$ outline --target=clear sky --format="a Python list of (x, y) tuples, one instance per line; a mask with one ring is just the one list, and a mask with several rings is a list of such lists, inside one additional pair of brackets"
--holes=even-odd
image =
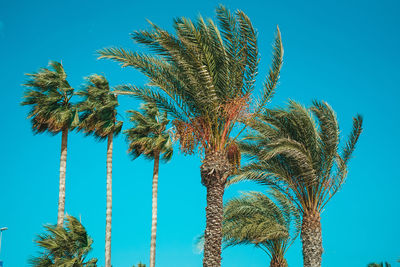
[[(63, 61), (71, 85), (79, 90), (85, 76), (95, 73), (106, 75), (112, 85), (127, 83), (144, 84), (145, 78), (132, 69), (122, 69), (114, 62), (97, 60), (95, 51), (103, 47), (118, 46), (135, 50), (141, 49), (129, 39), (131, 31), (148, 28), (146, 18), (167, 29), (171, 29), (172, 19), (179, 16), (194, 18), (199, 14), (214, 18), (215, 7), (221, 2), (232, 9), (242, 9), (248, 14), (258, 31), (261, 60), (258, 86), (264, 78), (271, 56), (271, 49), (276, 25), (280, 25), (285, 52), (280, 84), (270, 106), (284, 105), (289, 97), (308, 106), (313, 99), (325, 100), (336, 110), (343, 137), (350, 131), (353, 116), (360, 112), (365, 118), (364, 130), (350, 165), (347, 183), (328, 205), (322, 215), (323, 243), (324, 247), (323, 267), (364, 266), (369, 262), (387, 260), (395, 266), (400, 266), (395, 260), (400, 258), (399, 160), (400, 40), (400, 2), (383, 0), (271, 1), (160, 1), (105, 1), (101, 0), (67, 1), (20, 1), (0, 0), (0, 79), (2, 124), (0, 134), (0, 227), (8, 226), (9, 230), (4, 232), (1, 255), (6, 267), (27, 267), (27, 259), (38, 251), (32, 241), (46, 223), (56, 223), (58, 192), (59, 160), (61, 136), (33, 135), (26, 116), (28, 108), (19, 106), (23, 92), (24, 73), (31, 73), (47, 65), (49, 60)], [(171, 162), (160, 166), (157, 259), (157, 267), (202, 267), (202, 255), (197, 252), (194, 243), (205, 227), (205, 188), (200, 184), (199, 156), (184, 157), (177, 150)], [(131, 161), (126, 152), (127, 148), (123, 135), (115, 139), (113, 175), (113, 209), (112, 262), (114, 267), (130, 267), (140, 261), (148, 264), (150, 241), (152, 162), (141, 159)], [(94, 240), (94, 249), (91, 255), (99, 258), (100, 266), (104, 264), (104, 244), (106, 188), (106, 142), (100, 143), (73, 132), (69, 138), (66, 185), (66, 212), (80, 218)], [(249, 247), (236, 247), (223, 251), (223, 267), (268, 266), (268, 258), (262, 251)], [(301, 266), (302, 262), (300, 241), (289, 249), (287, 256), (290, 266)], [(139, 102), (121, 95), (119, 111), (122, 119), (127, 120), (125, 110), (138, 108)], [(243, 183), (227, 190), (225, 200), (244, 190), (257, 187)]]

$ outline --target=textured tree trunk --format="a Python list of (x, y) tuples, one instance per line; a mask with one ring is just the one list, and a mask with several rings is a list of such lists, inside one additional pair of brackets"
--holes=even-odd
[(151, 237), (150, 258), (150, 267), (155, 267), (156, 247), (156, 242), (157, 220), (157, 205), (158, 183), (159, 161), (159, 154), (157, 151), (154, 156), (153, 180), (152, 189), (152, 218)]
[(64, 216), (65, 212), (65, 186), (66, 170), (67, 152), (68, 130), (69, 129), (63, 129), (62, 132), (61, 153), (60, 161), (59, 182), (59, 196), (58, 209), (57, 226), (62, 227), (63, 227)]
[(107, 153), (107, 192), (106, 215), (106, 222), (105, 255), (105, 267), (111, 267), (111, 233), (112, 211), (112, 163), (113, 141), (113, 133), (108, 134)]
[(201, 167), (201, 173), (202, 183), (207, 189), (206, 225), (204, 237), (205, 239), (204, 248), (203, 267), (221, 267), (221, 252), (222, 232), (223, 210), (223, 197), (226, 180), (230, 173), (231, 167), (225, 154), (220, 152), (207, 153)]
[(271, 259), (270, 266), (271, 267), (288, 267), (287, 261), (284, 258), (280, 257), (274, 257)]
[(321, 265), (323, 249), (322, 244), (322, 232), (321, 228), (320, 215), (318, 212), (312, 213), (313, 212), (303, 213), (303, 217), (301, 233), (301, 238), (303, 246), (303, 261), (304, 267), (320, 267)]

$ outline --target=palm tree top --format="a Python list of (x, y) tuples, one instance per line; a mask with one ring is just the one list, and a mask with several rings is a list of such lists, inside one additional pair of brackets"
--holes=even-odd
[(79, 121), (78, 118), (78, 113), (71, 99), (74, 95), (74, 90), (67, 81), (67, 75), (62, 64), (55, 61), (50, 61), (49, 66), (51, 68), (41, 68), (38, 72), (30, 74), (25, 74), (29, 77), (24, 86), (28, 87), (24, 94), (21, 105), (28, 105), (32, 107), (27, 118), (32, 118), (32, 128), (35, 133), (41, 133), (47, 131), (56, 134), (62, 130), (74, 128)]
[(230, 246), (242, 244), (253, 244), (266, 250), (268, 254), (282, 253), (282, 256), (294, 241), (298, 237), (301, 225), (300, 215), (298, 210), (283, 194), (276, 190), (270, 190), (268, 193), (272, 198), (260, 192), (248, 192), (239, 197), (234, 198), (228, 201), (224, 209), (223, 233), (225, 246)]
[(100, 58), (107, 58), (121, 63), (123, 67), (130, 66), (136, 68), (149, 78), (149, 85), (140, 87), (132, 85), (119, 86), (118, 93), (131, 94), (147, 102), (153, 102), (162, 110), (168, 112), (174, 119), (173, 124), (183, 152), (192, 153), (199, 144), (206, 151), (221, 151), (226, 150), (235, 138), (230, 138), (233, 129), (237, 122), (241, 122), (247, 118), (249, 113), (261, 111), (272, 95), (276, 87), (282, 62), (283, 51), (279, 29), (275, 40), (272, 66), (263, 88), (263, 95), (257, 106), (250, 109), (251, 94), (254, 90), (255, 77), (257, 76), (259, 59), (256, 32), (248, 17), (240, 9), (233, 14), (223, 6), (219, 6), (216, 11), (219, 29), (213, 20), (200, 17), (195, 21), (185, 18), (176, 18), (173, 23), (175, 35), (150, 22), (151, 30), (136, 31), (131, 35), (133, 40), (148, 47), (153, 54), (133, 52), (120, 48), (108, 48), (98, 51)]
[(336, 115), (331, 107), (325, 102), (314, 101), (309, 110), (295, 101), (290, 101), (286, 109), (279, 108), (272, 110), (268, 110), (250, 124), (254, 132), (245, 138), (245, 140), (241, 145), (241, 149), (254, 160), (244, 168), (242, 173), (229, 182), (232, 183), (247, 179), (270, 185), (286, 193), (298, 206), (301, 211), (321, 211), (326, 204), (343, 185), (347, 174), (347, 165), (362, 130), (362, 118), (359, 114), (353, 120), (353, 128), (347, 141), (339, 153), (339, 128)]
[(368, 264), (368, 266), (366, 267), (391, 267), (391, 265), (387, 262), (380, 262), (382, 263), (377, 264), (379, 263), (372, 263)]
[(118, 103), (117, 97), (110, 89), (109, 83), (105, 77), (97, 74), (94, 74), (86, 78), (87, 82), (83, 89), (77, 93), (84, 98), (78, 105), (78, 109), (82, 112), (80, 118), (81, 123), (77, 129), (82, 130), (88, 135), (93, 135), (97, 138), (102, 140), (108, 137), (108, 135), (112, 133), (116, 135), (122, 130), (122, 121), (117, 121), (116, 117), (117, 113), (116, 109), (119, 104)]
[(36, 242), (43, 250), (38, 257), (32, 257), (29, 261), (34, 267), (59, 266), (93, 267), (96, 267), (97, 259), (86, 260), (87, 256), (92, 249), (93, 240), (91, 238), (87, 233), (85, 228), (83, 226), (75, 217), (67, 216), (65, 222), (65, 227), (59, 227), (55, 225), (45, 225), (46, 233), (37, 236)]
[(132, 157), (134, 159), (142, 155), (149, 159), (153, 160), (156, 153), (162, 154), (162, 159), (165, 161), (169, 161), (173, 154), (173, 150), (171, 137), (171, 133), (166, 129), (169, 122), (166, 111), (161, 115), (156, 105), (151, 103), (146, 103), (141, 105), (140, 110), (143, 112), (132, 110), (128, 110), (130, 120), (133, 124), (133, 127), (123, 132), (127, 135), (127, 140), (129, 143), (129, 147), (128, 151)]

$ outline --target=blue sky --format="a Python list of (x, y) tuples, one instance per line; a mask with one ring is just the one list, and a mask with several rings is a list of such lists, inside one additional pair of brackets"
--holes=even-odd
[[(24, 73), (31, 73), (47, 65), (49, 60), (62, 61), (69, 76), (70, 84), (79, 90), (85, 76), (95, 73), (105, 74), (112, 85), (127, 83), (143, 84), (146, 80), (136, 70), (122, 69), (114, 62), (97, 60), (95, 51), (104, 47), (120, 46), (134, 50), (141, 49), (129, 39), (131, 31), (148, 28), (146, 18), (167, 29), (171, 29), (172, 19), (179, 16), (194, 18), (199, 14), (214, 18), (215, 7), (221, 2), (231, 9), (242, 9), (248, 14), (258, 32), (261, 61), (258, 85), (262, 82), (270, 62), (272, 45), (276, 24), (281, 29), (285, 53), (280, 84), (270, 106), (284, 105), (290, 97), (308, 106), (313, 99), (325, 100), (336, 110), (343, 138), (350, 130), (353, 116), (360, 112), (365, 118), (364, 130), (351, 162), (347, 183), (328, 205), (322, 215), (323, 243), (324, 247), (323, 266), (366, 266), (368, 262), (388, 260), (395, 266), (400, 266), (395, 260), (400, 258), (399, 198), (400, 176), (398, 170), (399, 133), (400, 35), (399, 1), (253, 1), (119, 1), (0, 1), (0, 78), (2, 126), (0, 136), (2, 152), (0, 156), (0, 227), (6, 226), (10, 229), (3, 234), (1, 257), (7, 267), (27, 266), (27, 259), (37, 251), (32, 241), (45, 223), (56, 223), (57, 210), (59, 158), (61, 136), (33, 135), (26, 117), (28, 108), (19, 106), (23, 92)], [(160, 166), (157, 262), (158, 267), (202, 267), (202, 256), (195, 249), (194, 242), (205, 226), (205, 188), (200, 185), (199, 156), (185, 157), (176, 150), (173, 160)], [(113, 218), (112, 257), (113, 267), (129, 267), (141, 261), (147, 263), (150, 245), (151, 193), (152, 162), (141, 159), (131, 161), (126, 152), (127, 146), (122, 135), (115, 140), (113, 175)], [(100, 265), (104, 264), (105, 194), (105, 175), (106, 145), (74, 133), (69, 137), (66, 189), (66, 210), (69, 214), (80, 217), (95, 241), (92, 255), (99, 258)], [(223, 266), (235, 267), (244, 266), (254, 267), (268, 265), (268, 258), (263, 252), (251, 247), (236, 247), (223, 251)], [(290, 266), (301, 266), (302, 261), (300, 241), (296, 241), (286, 256)], [(138, 108), (139, 102), (121, 95), (119, 111), (123, 120), (127, 119), (125, 110)], [(239, 191), (258, 188), (250, 184), (240, 184), (228, 189), (224, 199), (229, 199)]]

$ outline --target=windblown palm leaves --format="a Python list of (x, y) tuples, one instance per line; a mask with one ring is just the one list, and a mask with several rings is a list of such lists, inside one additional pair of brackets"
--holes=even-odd
[[(251, 94), (254, 90), (255, 78), (257, 74), (259, 60), (256, 33), (248, 17), (241, 11), (237, 11), (233, 14), (221, 5), (216, 11), (219, 29), (212, 20), (200, 17), (194, 22), (186, 18), (175, 19), (173, 24), (176, 36), (151, 23), (152, 29), (147, 31), (135, 31), (131, 37), (137, 42), (146, 46), (153, 54), (133, 52), (120, 48), (109, 48), (99, 51), (100, 58), (107, 58), (121, 63), (123, 67), (130, 66), (140, 71), (149, 78), (148, 86), (141, 87), (132, 85), (119, 87), (119, 93), (131, 94), (149, 103), (154, 103), (162, 110), (167, 112), (172, 116), (177, 138), (180, 142), (181, 150), (192, 154), (199, 145), (205, 157), (201, 168), (202, 184), (207, 187), (207, 202), (204, 259), (203, 266), (220, 267), (223, 205), (222, 198), (226, 180), (235, 168), (229, 160), (238, 158), (227, 155), (230, 147), (235, 145), (235, 137), (230, 137), (237, 122), (246, 121), (252, 112), (261, 112), (276, 88), (282, 61), (283, 52), (279, 30), (276, 36), (272, 65), (265, 83), (261, 100), (254, 108), (250, 106)], [(239, 149), (233, 149), (234, 152), (239, 153)]]
[(62, 64), (54, 61), (49, 62), (50, 68), (42, 68), (36, 73), (30, 74), (26, 74), (29, 78), (24, 86), (28, 87), (24, 95), (24, 99), (21, 104), (31, 106), (31, 109), (28, 115), (32, 123), (32, 130), (36, 133), (49, 132), (53, 134), (56, 134), (63, 131), (63, 130), (73, 128), (78, 121), (78, 115), (76, 109), (70, 99), (74, 96), (74, 90), (69, 84), (67, 80), (67, 75), (65, 72)]
[(116, 135), (122, 130), (122, 122), (116, 120), (117, 114), (116, 108), (118, 104), (117, 98), (111, 91), (108, 81), (104, 76), (93, 74), (87, 78), (87, 83), (83, 90), (77, 93), (84, 99), (78, 104), (80, 113), (81, 111), (79, 130), (83, 130), (88, 135), (94, 135), (95, 138), (102, 139), (106, 139), (111, 134)]
[(282, 267), (286, 267), (287, 263), (284, 256), (289, 247), (297, 237), (299, 233), (301, 225), (300, 216), (297, 209), (293, 205), (283, 194), (273, 189), (270, 193), (276, 201), (276, 203), (270, 198), (264, 194), (256, 192), (250, 192), (240, 197), (232, 199), (227, 202), (224, 210), (223, 233), (223, 243), (227, 246), (246, 244), (253, 244), (263, 250), (270, 256), (271, 260), (270, 266)]
[(170, 132), (167, 131), (167, 126), (169, 122), (167, 117), (167, 113), (160, 114), (160, 113), (156, 105), (147, 103), (141, 107), (142, 112), (131, 110), (127, 112), (130, 114), (130, 120), (133, 124), (133, 127), (124, 131), (127, 137), (129, 143), (129, 147), (128, 151), (132, 157), (134, 159), (142, 155), (149, 159), (153, 160), (156, 154), (162, 155), (162, 157), (165, 161), (169, 161), (171, 159), (173, 152), (172, 141), (170, 137)]
[(117, 97), (111, 92), (108, 82), (104, 76), (94, 74), (87, 78), (88, 82), (83, 91), (78, 93), (83, 97), (83, 101), (78, 104), (79, 109), (82, 113), (81, 118), (81, 123), (79, 126), (79, 130), (83, 130), (87, 135), (93, 135), (99, 139), (103, 139), (107, 138), (107, 192), (106, 225), (105, 258), (105, 267), (111, 267), (111, 232), (112, 210), (112, 164), (113, 142), (114, 135), (117, 135), (122, 129), (122, 122), (116, 120), (117, 112), (116, 108), (118, 105)]
[(38, 236), (36, 242), (43, 250), (40, 254), (40, 256), (30, 259), (30, 264), (35, 267), (57, 267), (61, 266), (70, 267), (96, 267), (97, 259), (86, 260), (88, 253), (92, 250), (91, 246), (93, 242), (80, 222), (75, 218), (71, 216), (67, 216), (66, 221), (66, 228), (55, 226), (45, 226), (47, 233)]
[[(151, 31), (138, 31), (133, 33), (132, 37), (135, 41), (148, 47), (155, 55), (146, 54), (128, 51), (122, 48), (108, 48), (99, 51), (101, 58), (108, 58), (122, 63), (123, 67), (131, 66), (137, 69), (150, 79), (149, 86), (140, 87), (136, 86), (122, 86), (119, 93), (131, 93), (147, 102), (155, 102), (161, 109), (166, 111), (175, 119), (174, 123), (183, 150), (191, 154), (198, 143), (207, 151), (219, 151), (225, 149), (229, 143), (229, 136), (235, 123), (245, 115), (248, 108), (251, 93), (254, 89), (255, 78), (259, 61), (256, 34), (248, 17), (241, 10), (233, 14), (223, 7), (219, 7), (216, 15), (221, 28), (220, 31), (211, 19), (204, 20), (201, 16), (195, 23), (184, 17), (174, 20), (175, 36), (153, 24)], [(274, 55), (272, 68), (265, 84), (263, 99), (257, 109), (261, 108), (271, 97), (276, 86), (282, 61), (283, 51), (279, 31), (274, 46)]]
[(244, 168), (243, 172), (231, 181), (252, 180), (268, 185), (286, 194), (288, 198), (296, 204), (302, 215), (302, 236), (304, 266), (321, 266), (322, 240), (320, 220), (320, 214), (327, 203), (344, 183), (347, 172), (347, 165), (362, 130), (362, 117), (358, 115), (353, 120), (353, 128), (349, 139), (339, 153), (339, 128), (335, 113), (327, 103), (315, 101), (311, 107), (307, 109), (292, 100), (287, 109), (269, 110), (252, 123), (252, 127), (255, 131), (242, 146), (242, 151), (255, 160)]
[(20, 103), (23, 105), (29, 105), (31, 109), (27, 117), (31, 119), (32, 127), (34, 133), (38, 133), (49, 132), (54, 135), (62, 131), (61, 153), (60, 164), (58, 217), (57, 222), (59, 226), (63, 225), (65, 206), (65, 177), (66, 171), (67, 149), (68, 132), (72, 129), (79, 123), (78, 112), (71, 99), (74, 95), (74, 90), (69, 84), (67, 80), (67, 76), (61, 63), (52, 61), (50, 64), (51, 69), (41, 68), (37, 73), (27, 74), (29, 78), (24, 86), (28, 87), (24, 95), (24, 100)]
[(155, 104), (147, 103), (141, 107), (143, 113), (136, 111), (128, 111), (130, 114), (130, 120), (133, 124), (132, 128), (125, 131), (129, 145), (129, 151), (133, 158), (136, 158), (143, 155), (150, 159), (154, 160), (152, 198), (152, 223), (151, 236), (150, 259), (150, 267), (154, 267), (156, 258), (156, 242), (157, 220), (157, 206), (158, 184), (159, 161), (161, 154), (164, 161), (169, 161), (173, 153), (172, 141), (169, 133), (166, 128), (169, 122), (166, 111), (162, 116), (159, 112)]

